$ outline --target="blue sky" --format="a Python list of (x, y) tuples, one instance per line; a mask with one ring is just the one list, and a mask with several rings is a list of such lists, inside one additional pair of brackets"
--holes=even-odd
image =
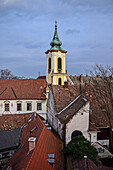
[(66, 65), (69, 75), (80, 75), (81, 73), (85, 74), (91, 69), (94, 64), (98, 64), (107, 65), (113, 66), (113, 0), (0, 0), (0, 69), (7, 69), (11, 70), (14, 75), (27, 77), (28, 78), (35, 78), (39, 75), (46, 75), (46, 58), (45, 51), (50, 48), (50, 41), (52, 40), (54, 32), (54, 21), (57, 20), (58, 24), (58, 32), (59, 38), (62, 42), (62, 47), (69, 52), (66, 55), (66, 59), (67, 63)]

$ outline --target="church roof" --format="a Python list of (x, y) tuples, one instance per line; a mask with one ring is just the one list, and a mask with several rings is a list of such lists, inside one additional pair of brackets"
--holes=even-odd
[(64, 86), (58, 85), (52, 85), (52, 89), (55, 102), (55, 107), (57, 112), (59, 112), (63, 109), (70, 103), (75, 99), (75, 97), (79, 95), (78, 91), (72, 86), (68, 85), (68, 86), (66, 89)]
[(67, 122), (82, 108), (88, 101), (86, 98), (81, 95), (80, 95), (76, 98), (67, 106), (60, 112), (57, 114), (57, 116), (62, 123)]
[(47, 54), (50, 50), (50, 52), (54, 52), (55, 50), (55, 52), (60, 51), (64, 53), (68, 52), (66, 51), (62, 48), (61, 47), (62, 43), (59, 39), (57, 31), (57, 21), (55, 21), (55, 30), (53, 38), (54, 39), (50, 42), (51, 48), (45, 52)]
[(27, 99), (46, 99), (46, 96), (44, 95), (46, 86), (46, 79), (0, 79), (0, 100), (16, 100), (20, 99), (18, 100)]

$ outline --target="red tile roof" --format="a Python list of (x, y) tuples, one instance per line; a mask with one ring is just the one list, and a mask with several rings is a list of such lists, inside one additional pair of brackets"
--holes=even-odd
[[(83, 157), (81, 160), (75, 159), (74, 160), (72, 156), (68, 156), (67, 159), (67, 166), (68, 170), (74, 170), (72, 169), (81, 170), (85, 169), (85, 161)], [(98, 159), (98, 166), (96, 166), (93, 162), (93, 161), (88, 158), (87, 159), (87, 170), (106, 170), (109, 168), (102, 166), (102, 165), (100, 161)]]
[[(90, 120), (94, 126), (95, 125), (97, 127), (109, 127), (109, 122), (108, 117), (105, 110), (103, 109), (101, 109), (101, 104), (98, 104), (100, 103), (96, 101), (94, 92), (92, 92), (90, 87), (93, 80), (93, 77), (85, 76), (83, 76), (82, 90), (84, 94), (89, 99), (90, 103), (91, 114), (90, 115)], [(70, 76), (70, 77), (73, 82), (75, 87), (78, 87), (78, 91), (80, 88), (80, 76)], [(111, 121), (113, 125), (113, 115), (112, 110), (110, 111), (111, 115)], [(104, 85), (100, 84), (102, 88), (106, 86)], [(99, 77), (96, 78), (99, 79)], [(107, 94), (106, 97), (108, 96)], [(109, 107), (110, 109), (110, 104)], [(90, 85), (89, 83), (90, 81)], [(98, 93), (97, 94), (98, 96)]]
[(0, 79), (0, 99), (7, 100), (24, 99), (46, 99), (45, 95), (44, 94), (46, 85), (46, 81), (47, 80), (39, 78), (41, 79)]
[(11, 130), (16, 128), (20, 128), (25, 122), (32, 113), (29, 113), (25, 114), (16, 114), (4, 115), (0, 116), (0, 130)]
[[(20, 142), (21, 143), (20, 148), (14, 155), (7, 166), (8, 166), (15, 170), (27, 169), (31, 170), (31, 169), (35, 170), (39, 169), (42, 170), (59, 169), (63, 170), (64, 168), (64, 162), (62, 150), (63, 148), (62, 142), (53, 135), (46, 127), (43, 123), (39, 116), (35, 117), (32, 114), (31, 119), (31, 120), (27, 126), (22, 129), (21, 137)], [(30, 152), (29, 153), (28, 140), (31, 137), (36, 137), (36, 145), (34, 150)], [(47, 160), (48, 156), (48, 154), (55, 154), (55, 164), (54, 168), (51, 166)], [(36, 127), (35, 130), (31, 133), (29, 132), (35, 127)]]
[(58, 112), (62, 110), (64, 108), (75, 99), (76, 95), (77, 97), (79, 93), (78, 92), (73, 86), (68, 86), (68, 88), (64, 88), (64, 86), (57, 85), (53, 85), (52, 88), (55, 101), (56, 111)]

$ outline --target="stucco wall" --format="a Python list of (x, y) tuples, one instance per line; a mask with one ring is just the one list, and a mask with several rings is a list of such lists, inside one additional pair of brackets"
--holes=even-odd
[(47, 119), (51, 126), (57, 131), (58, 125), (58, 120), (55, 115), (56, 115), (55, 104), (54, 103), (54, 99), (51, 87), (50, 89), (48, 97), (47, 108)]
[(90, 138), (90, 142), (97, 142), (97, 132), (92, 132), (94, 131), (90, 132), (90, 136), (91, 134)]
[(73, 117), (66, 125), (66, 144), (71, 140), (71, 136), (73, 131), (78, 130), (82, 132), (84, 137), (88, 139), (89, 141), (89, 135), (88, 131), (89, 123), (89, 103), (88, 103), (80, 109), (78, 113), (76, 113)]
[[(13, 114), (18, 113), (16, 114), (23, 113), (36, 112), (38, 113), (46, 119), (46, 100), (0, 100), (0, 114)], [(33, 103), (32, 104), (32, 109), (31, 111), (27, 111), (27, 102)], [(22, 105), (22, 109), (21, 111), (17, 111), (17, 103), (21, 103)], [(9, 103), (9, 111), (5, 112), (5, 108), (3, 107), (5, 107), (5, 103)], [(42, 103), (42, 110), (37, 110), (37, 103)]]

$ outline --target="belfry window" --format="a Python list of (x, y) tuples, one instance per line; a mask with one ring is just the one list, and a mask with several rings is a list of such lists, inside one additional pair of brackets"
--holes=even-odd
[(62, 78), (59, 78), (58, 81), (58, 85), (62, 85)]
[(61, 71), (62, 67), (62, 62), (61, 58), (58, 58), (58, 71)]
[(51, 58), (49, 58), (48, 64), (48, 68), (49, 68), (48, 70), (50, 73), (51, 69)]

